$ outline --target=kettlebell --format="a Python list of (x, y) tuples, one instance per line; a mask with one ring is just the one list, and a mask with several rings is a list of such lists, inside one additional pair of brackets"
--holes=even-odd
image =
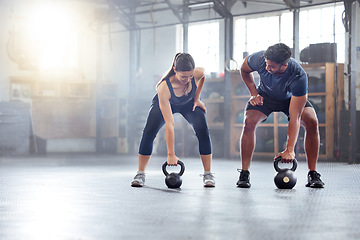
[(179, 173), (175, 173), (173, 172), (169, 174), (166, 169), (166, 168), (168, 165), (166, 161), (162, 166), (163, 173), (164, 173), (166, 177), (165, 179), (165, 183), (168, 187), (169, 188), (178, 188), (181, 186), (182, 182), (181, 176), (182, 176), (185, 170), (185, 166), (183, 162), (179, 160), (178, 159), (178, 163), (181, 167), (181, 168)]
[(297, 179), (294, 173), (297, 167), (297, 160), (295, 159), (292, 160), (293, 165), (291, 169), (286, 168), (282, 169), (280, 169), (278, 165), (281, 160), (281, 157), (279, 157), (274, 160), (274, 167), (277, 172), (277, 173), (274, 178), (274, 182), (278, 189), (291, 189), (296, 185)]

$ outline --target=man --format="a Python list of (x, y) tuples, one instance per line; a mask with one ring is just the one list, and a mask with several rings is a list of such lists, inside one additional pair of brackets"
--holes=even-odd
[[(258, 124), (263, 121), (274, 111), (283, 112), (288, 116), (289, 121), (288, 128), (287, 144), (285, 150), (277, 154), (274, 158), (281, 157), (283, 162), (291, 162), (295, 157), (295, 151), (294, 151), (298, 136), (300, 124), (304, 126), (305, 130), (305, 149), (309, 171), (307, 187), (318, 188), (322, 188), (324, 185), (320, 178), (320, 174), (316, 172), (316, 166), (319, 153), (320, 140), (316, 113), (307, 98), (307, 86), (308, 80), (305, 71), (295, 59), (291, 58), (291, 49), (283, 43), (279, 43), (269, 47), (266, 51), (257, 52), (245, 58), (241, 68), (241, 75), (250, 92), (251, 96), (245, 109), (244, 127), (240, 139), (240, 144), (242, 164), (242, 168), (237, 186), (241, 188), (248, 188), (251, 186), (249, 169), (255, 146), (255, 130)], [(256, 88), (252, 72), (257, 71), (260, 76), (260, 83)]]

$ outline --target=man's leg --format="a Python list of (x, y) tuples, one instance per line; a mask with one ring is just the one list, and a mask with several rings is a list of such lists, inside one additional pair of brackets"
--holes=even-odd
[(255, 110), (247, 110), (245, 113), (244, 125), (240, 139), (240, 154), (242, 162), (242, 170), (249, 170), (252, 157), (255, 147), (255, 130), (258, 124), (259, 123), (266, 119), (267, 116), (263, 113), (259, 111)]
[(318, 121), (314, 109), (310, 107), (306, 107), (303, 111), (301, 118), (301, 122), (305, 129), (305, 147), (305, 151), (307, 159), (308, 167), (310, 171), (316, 171), (316, 166), (319, 154), (319, 150), (320, 142), (319, 132)]
[(255, 110), (246, 110), (245, 115), (244, 124), (242, 132), (240, 139), (240, 154), (242, 162), (242, 169), (240, 173), (239, 179), (236, 183), (238, 187), (243, 188), (250, 188), (251, 184), (250, 183), (250, 174), (249, 170), (252, 157), (255, 147), (255, 130), (257, 126), (261, 121), (265, 120), (267, 116), (263, 113), (259, 111)]
[(305, 129), (305, 149), (307, 160), (309, 170), (308, 177), (308, 183), (305, 185), (308, 187), (317, 188), (321, 188), (325, 185), (320, 178), (322, 176), (316, 171), (316, 167), (319, 154), (319, 150), (320, 142), (318, 122), (315, 111), (312, 107), (305, 107), (302, 114), (301, 118), (301, 122)]

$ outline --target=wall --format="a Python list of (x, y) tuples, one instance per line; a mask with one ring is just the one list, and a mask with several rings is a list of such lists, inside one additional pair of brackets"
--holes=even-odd
[[(356, 50), (356, 58), (355, 60), (357, 64), (356, 65), (357, 70), (356, 77), (356, 109), (360, 111), (360, 26), (359, 22), (360, 16), (360, 7), (358, 2), (355, 2), (357, 23), (356, 22), (357, 30), (355, 35), (354, 33), (354, 37), (357, 39)], [(349, 97), (349, 88), (348, 84), (349, 84), (348, 78), (345, 74), (344, 81), (344, 86), (345, 106), (347, 110), (349, 107), (348, 103)], [(349, 53), (347, 49), (345, 60), (345, 72), (348, 73), (348, 69), (347, 67), (348, 63)], [(349, 35), (350, 34), (346, 33), (346, 49), (350, 48), (349, 47), (349, 44), (348, 39)]]
[(11, 9), (9, 5), (0, 5), (0, 61), (0, 101), (9, 101), (9, 76), (18, 72), (18, 68), (16, 64), (10, 60), (7, 54), (7, 45), (9, 37), (9, 33), (12, 28), (13, 17), (11, 13)]
[(356, 2), (357, 10), (356, 8), (357, 22), (357, 31), (356, 35), (357, 41), (356, 49), (357, 53), (356, 56), (357, 67), (356, 86), (356, 109), (359, 110), (360, 110), (360, 3)]
[(105, 29), (102, 38), (102, 57), (100, 62), (102, 71), (102, 75), (101, 77), (103, 81), (108, 81), (115, 82), (119, 84), (119, 97), (123, 98), (128, 96), (130, 82), (129, 81), (130, 75), (129, 48), (130, 44), (129, 41), (130, 39), (128, 31), (123, 31), (110, 33), (106, 31), (107, 26), (104, 26)]
[(170, 68), (174, 57), (176, 53), (176, 26), (171, 26), (169, 27), (164, 27), (153, 29), (142, 30), (140, 39), (141, 43), (140, 58), (140, 72), (137, 85), (138, 89), (137, 90), (140, 98), (148, 99), (150, 104), (152, 96), (156, 93), (155, 88), (156, 84), (161, 78)]

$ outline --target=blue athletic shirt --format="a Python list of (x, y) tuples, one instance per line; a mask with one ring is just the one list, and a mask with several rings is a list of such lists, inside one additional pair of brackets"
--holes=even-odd
[(260, 81), (257, 89), (260, 95), (264, 97), (268, 97), (273, 98), (277, 100), (285, 100), (290, 99), (292, 95), (297, 97), (306, 95), (308, 91), (308, 78), (306, 73), (299, 63), (294, 59), (290, 58), (287, 69), (279, 76), (274, 75), (269, 73), (266, 69), (266, 64), (264, 56), (264, 51), (260, 51), (250, 55), (247, 60), (248, 65), (253, 71), (257, 71), (260, 76)]

